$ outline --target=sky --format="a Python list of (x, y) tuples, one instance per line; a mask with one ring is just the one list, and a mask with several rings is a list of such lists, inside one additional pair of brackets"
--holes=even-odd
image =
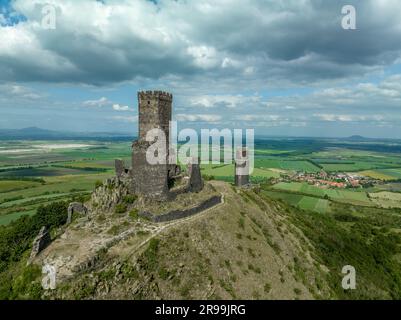
[[(0, 129), (35, 127), (54, 130), (88, 132), (116, 132), (137, 134), (137, 91), (142, 90), (163, 90), (173, 93), (173, 118), (179, 122), (181, 128), (255, 129), (255, 135), (343, 137), (353, 135), (386, 138), (401, 138), (401, 0), (202, 0), (105, 0), (101, 1), (89, 0), (0, 0)], [(356, 29), (344, 29), (342, 7), (346, 4), (354, 6), (356, 14)], [(54, 10), (54, 28), (48, 28), (50, 10)]]

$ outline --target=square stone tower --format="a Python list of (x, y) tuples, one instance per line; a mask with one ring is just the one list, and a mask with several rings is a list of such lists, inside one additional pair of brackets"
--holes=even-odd
[[(148, 197), (163, 200), (168, 198), (168, 180), (169, 176), (168, 151), (170, 146), (169, 127), (172, 115), (172, 94), (160, 91), (147, 91), (138, 93), (139, 123), (139, 133), (138, 140), (133, 143), (132, 147), (133, 151), (132, 160), (132, 192), (144, 195)], [(166, 157), (165, 164), (149, 164), (146, 158), (146, 152), (148, 148), (153, 142), (146, 142), (146, 136), (148, 131), (156, 128), (164, 131), (166, 138), (166, 154), (161, 156)]]

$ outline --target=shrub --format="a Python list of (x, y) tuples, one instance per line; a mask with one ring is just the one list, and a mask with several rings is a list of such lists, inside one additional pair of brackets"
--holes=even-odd
[(117, 214), (121, 214), (126, 212), (127, 211), (127, 207), (126, 205), (122, 203), (123, 204), (118, 204), (115, 208), (115, 213)]
[(144, 254), (143, 254), (146, 261), (146, 265), (149, 270), (152, 271), (156, 269), (157, 263), (157, 255), (159, 248), (160, 240), (156, 238), (152, 238), (149, 242), (148, 248), (145, 250)]
[(123, 203), (128, 204), (132, 204), (137, 200), (137, 196), (135, 195), (126, 195), (123, 199)]
[(212, 175), (211, 175), (206, 174), (202, 175), (202, 177), (204, 181), (208, 181), (215, 180), (215, 177)]
[(96, 189), (102, 186), (103, 184), (103, 182), (99, 180), (98, 179), (95, 183), (95, 189)]
[(133, 219), (138, 219), (138, 213), (139, 213), (138, 209), (135, 208), (133, 209), (129, 212), (129, 217), (131, 217)]
[(111, 235), (115, 235), (119, 234), (120, 230), (120, 227), (116, 225), (113, 226), (106, 232)]
[(300, 295), (302, 291), (298, 288), (294, 288), (294, 292), (296, 295)]
[(240, 217), (238, 221), (238, 224), (241, 229), (244, 229), (245, 228), (245, 224), (244, 219), (243, 217)]

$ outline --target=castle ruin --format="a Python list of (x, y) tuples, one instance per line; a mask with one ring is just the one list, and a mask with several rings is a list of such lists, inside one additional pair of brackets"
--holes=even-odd
[(249, 164), (248, 149), (245, 147), (240, 147), (236, 150), (235, 163), (235, 184), (237, 187), (241, 187), (248, 186), (250, 183), (249, 172)]
[[(131, 193), (158, 200), (167, 200), (174, 198), (174, 194), (170, 192), (170, 186), (175, 178), (180, 174), (180, 168), (178, 165), (169, 163), (169, 157), (173, 151), (170, 147), (170, 122), (172, 119), (172, 106), (173, 98), (172, 94), (161, 91), (144, 91), (138, 93), (138, 139), (132, 143), (132, 165), (131, 169), (125, 169), (124, 164), (121, 160), (116, 160), (115, 166), (116, 170), (116, 174), (118, 178), (124, 178), (129, 180), (130, 188)], [(161, 163), (155, 164), (150, 164), (146, 158), (146, 153), (148, 149), (155, 141), (147, 141), (147, 134), (154, 129), (162, 130), (166, 138), (165, 145), (165, 152), (161, 151), (162, 154), (157, 155)], [(190, 174), (189, 184), (185, 191), (192, 192), (200, 192), (203, 187), (203, 183), (198, 166), (195, 170), (189, 170), (195, 174)]]

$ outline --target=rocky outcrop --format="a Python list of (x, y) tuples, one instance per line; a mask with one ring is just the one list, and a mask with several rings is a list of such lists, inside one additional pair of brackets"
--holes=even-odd
[(33, 242), (33, 246), (28, 263), (29, 265), (33, 260), (43, 249), (47, 247), (47, 245), (51, 242), (51, 238), (48, 230), (46, 226), (43, 226), (40, 230), (39, 234), (36, 237)]
[(98, 187), (92, 194), (91, 203), (93, 211), (106, 212), (111, 212), (116, 205), (127, 195), (131, 192), (129, 192), (130, 183), (129, 179), (121, 179), (117, 177), (105, 180), (102, 186)]
[(74, 213), (78, 213), (80, 214), (87, 215), (88, 214), (88, 210), (86, 206), (84, 204), (77, 202), (73, 202), (72, 204), (71, 202), (68, 208), (68, 213), (67, 224), (69, 224), (72, 222), (72, 218)]

